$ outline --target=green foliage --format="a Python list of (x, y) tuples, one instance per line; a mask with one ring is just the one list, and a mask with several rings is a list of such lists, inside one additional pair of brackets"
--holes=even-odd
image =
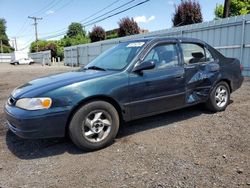
[(51, 50), (51, 56), (54, 57), (58, 57), (58, 53), (59, 47), (56, 41), (45, 41), (40, 40), (36, 42), (32, 42), (30, 48), (30, 52), (36, 52), (36, 51), (38, 47), (38, 52), (41, 51)]
[(107, 34), (106, 39), (108, 39), (118, 38), (118, 33), (113, 33), (108, 35)]
[(214, 11), (216, 18), (216, 19), (220, 18), (224, 18), (223, 17), (224, 6), (221, 4), (217, 4), (215, 10)]
[(31, 43), (30, 50), (30, 52), (43, 51), (47, 50), (46, 47), (46, 46), (48, 42), (49, 41), (38, 40), (40, 41), (35, 42), (35, 41)]
[(94, 26), (94, 27), (90, 33), (89, 32), (89, 36), (91, 40), (91, 42), (95, 42), (103, 40), (105, 40), (106, 36), (105, 30), (101, 27), (99, 26)]
[(64, 38), (60, 40), (59, 44), (60, 44), (59, 46), (67, 47), (69, 46), (82, 44), (89, 43), (90, 41), (88, 37), (87, 38), (86, 33), (83, 29), (83, 27), (81, 23), (78, 23), (74, 22), (69, 25), (67, 33), (64, 37)]
[[(248, 0), (231, 0), (231, 2), (229, 10), (229, 16), (236, 16), (240, 15), (249, 14), (250, 12), (250, 1)], [(223, 17), (224, 6), (221, 4), (217, 4), (215, 9), (214, 11), (216, 18), (216, 19), (220, 18), (224, 18)]]
[(118, 32), (118, 36), (121, 37), (130, 35), (139, 34), (140, 29), (138, 25), (133, 19), (132, 17), (131, 19), (128, 17), (124, 17), (126, 18), (122, 18), (118, 23), (119, 27)]
[(66, 36), (62, 39), (61, 38), (64, 47), (72, 46), (74, 45), (85, 44), (90, 42), (90, 39), (86, 37), (81, 35), (78, 35), (74, 37), (70, 37)]
[(118, 29), (112, 29), (114, 30), (110, 30), (106, 32), (106, 39), (109, 39), (118, 38)]
[(186, 25), (190, 24), (199, 23), (203, 21), (200, 4), (195, 0), (181, 0), (181, 3), (177, 6), (175, 6), (175, 12), (172, 19), (173, 25), (174, 27)]
[(8, 36), (7, 38), (6, 29), (6, 23), (5, 19), (1, 18), (0, 21), (0, 39), (2, 42), (3, 53), (8, 53), (13, 51), (14, 49), (10, 46)]
[(82, 25), (78, 23), (72, 23), (69, 27), (67, 34), (63, 38), (59, 40), (53, 41), (40, 40), (36, 42), (32, 42), (30, 48), (30, 52), (36, 52), (38, 47), (38, 52), (41, 51), (51, 50), (51, 53), (52, 57), (60, 57), (60, 59), (63, 59), (64, 55), (64, 47), (88, 43), (90, 42), (90, 39), (85, 35), (85, 31), (82, 29)]
[(66, 36), (71, 38), (74, 37), (81, 36), (85, 36), (86, 34), (86, 33), (83, 29), (83, 27), (81, 23), (78, 23), (74, 22), (72, 23), (68, 26), (68, 30)]

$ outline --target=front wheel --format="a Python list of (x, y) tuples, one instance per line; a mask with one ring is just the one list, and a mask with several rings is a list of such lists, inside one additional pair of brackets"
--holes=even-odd
[(211, 92), (208, 100), (206, 104), (208, 109), (214, 112), (221, 111), (225, 110), (230, 100), (230, 91), (229, 87), (227, 83), (222, 81), (223, 82), (220, 82), (215, 86)]
[(113, 141), (117, 134), (119, 127), (119, 117), (118, 113), (115, 108), (111, 104), (104, 101), (94, 101), (84, 105), (76, 111), (76, 112), (73, 116), (69, 126), (69, 134), (72, 141), (80, 148), (86, 150), (95, 150), (100, 149), (108, 145)]

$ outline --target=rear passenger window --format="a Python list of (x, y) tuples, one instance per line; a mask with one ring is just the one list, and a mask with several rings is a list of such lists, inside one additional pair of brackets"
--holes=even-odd
[(189, 43), (182, 43), (181, 46), (183, 51), (184, 63), (188, 65), (189, 64), (191, 64), (205, 62), (208, 60), (206, 60), (205, 51), (203, 47), (197, 44)]

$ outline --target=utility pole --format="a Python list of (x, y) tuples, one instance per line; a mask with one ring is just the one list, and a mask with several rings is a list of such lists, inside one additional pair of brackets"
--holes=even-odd
[(34, 20), (35, 31), (36, 45), (36, 50), (38, 53), (38, 46), (37, 41), (38, 43), (38, 38), (37, 25), (37, 23), (38, 25), (37, 20), (42, 20), (42, 18), (37, 17), (33, 17), (29, 16), (27, 17)]
[[(3, 51), (3, 47), (2, 40), (0, 40), (1, 53), (1, 55), (2, 57)], [(2, 63), (2, 58), (1, 56), (0, 59)]]
[(1, 52), (2, 54), (3, 52), (3, 45), (2, 40), (0, 40)]
[(17, 37), (13, 37), (12, 44), (16, 52), (17, 50), (18, 52), (17, 41)]
[(224, 4), (223, 17), (223, 18), (227, 18), (229, 16), (229, 12), (231, 1), (232, 0), (225, 0)]

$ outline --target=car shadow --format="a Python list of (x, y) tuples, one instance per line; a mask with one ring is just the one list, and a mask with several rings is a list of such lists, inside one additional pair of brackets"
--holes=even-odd
[(205, 110), (203, 105), (197, 105), (173, 111), (153, 116), (140, 119), (136, 120), (126, 123), (120, 127), (119, 132), (117, 138), (121, 138), (140, 132), (146, 131), (152, 129), (170, 125), (176, 122), (185, 120), (198, 116), (202, 114), (211, 114), (212, 112)]
[(23, 139), (17, 136), (9, 130), (8, 130), (6, 134), (6, 143), (9, 150), (16, 156), (21, 159), (26, 159), (26, 160), (39, 158), (43, 158), (45, 157), (58, 155), (62, 154), (66, 152), (73, 154), (84, 154), (85, 152), (81, 150), (74, 146), (74, 144), (66, 137), (67, 138), (62, 138), (40, 139)]
[[(16, 156), (21, 159), (29, 160), (30, 159), (42, 158), (52, 156), (58, 155), (62, 154), (66, 152), (72, 154), (84, 154), (88, 153), (79, 149), (67, 138), (40, 139), (33, 140), (29, 140), (20, 138), (11, 132), (12, 131), (7, 131), (6, 136), (6, 143), (9, 150)], [(157, 115), (137, 120), (132, 121), (128, 123), (123, 123), (119, 130), (116, 141), (118, 141), (123, 138), (136, 133), (146, 131), (152, 129), (170, 125), (175, 122), (182, 121), (203, 114), (208, 114), (212, 112), (205, 111), (202, 105), (194, 106)]]

